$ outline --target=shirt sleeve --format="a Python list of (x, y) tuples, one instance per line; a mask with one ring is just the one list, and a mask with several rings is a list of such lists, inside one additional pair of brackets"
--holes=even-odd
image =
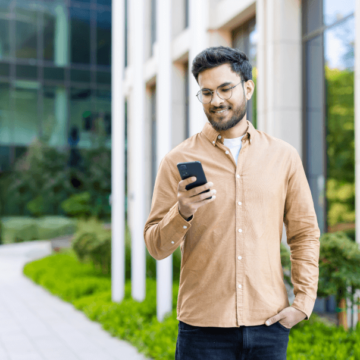
[(183, 240), (192, 223), (194, 216), (187, 219), (183, 218), (179, 211), (177, 196), (177, 190), (179, 181), (181, 180), (180, 175), (176, 176), (177, 167), (170, 164), (169, 160), (165, 156), (161, 161), (156, 178), (154, 188), (150, 213), (145, 224), (144, 233), (145, 244), (151, 256), (157, 260), (161, 260), (172, 254), (177, 248)]
[(284, 219), (287, 237), (287, 242), (290, 246), (291, 274), (291, 279), (294, 289), (295, 299), (291, 306), (303, 312), (306, 316), (305, 320), (309, 319), (313, 309), (317, 295), (319, 272), (320, 229), (319, 229), (313, 201), (309, 185), (307, 180), (302, 162), (298, 153), (294, 148), (294, 153), (292, 161), (292, 166), (289, 174), (288, 185), (285, 204)]

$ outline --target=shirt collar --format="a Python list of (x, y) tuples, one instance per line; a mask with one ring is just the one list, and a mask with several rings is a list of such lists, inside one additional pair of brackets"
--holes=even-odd
[[(215, 146), (217, 141), (222, 143), (223, 145), (224, 141), (224, 140), (220, 133), (213, 128), (211, 124), (207, 121), (204, 126), (202, 130), (202, 132), (209, 141)], [(253, 125), (249, 120), (246, 120), (247, 124), (247, 127), (245, 135), (243, 139), (245, 139), (249, 140), (250, 145), (253, 141), (256, 130)]]

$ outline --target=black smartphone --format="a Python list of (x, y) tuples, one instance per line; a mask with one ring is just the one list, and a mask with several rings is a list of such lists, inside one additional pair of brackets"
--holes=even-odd
[[(204, 171), (202, 165), (200, 161), (195, 161), (191, 162), (186, 162), (178, 163), (177, 166), (182, 180), (184, 180), (190, 177), (195, 176), (197, 180), (194, 182), (187, 185), (186, 186), (186, 190), (189, 190), (195, 187), (206, 184), (207, 182)], [(210, 189), (208, 189), (200, 193), (210, 192)], [(207, 198), (205, 199), (210, 199), (213, 197), (211, 196)]]

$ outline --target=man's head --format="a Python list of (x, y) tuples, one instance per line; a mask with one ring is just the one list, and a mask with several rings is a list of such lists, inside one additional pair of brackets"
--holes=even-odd
[(246, 115), (246, 111), (247, 101), (251, 99), (254, 89), (254, 83), (252, 80), (252, 67), (246, 55), (241, 51), (227, 47), (215, 47), (207, 48), (195, 57), (192, 64), (192, 72), (200, 87), (200, 91), (198, 95), (203, 104), (204, 111), (211, 125), (218, 131), (222, 131), (230, 129), (240, 122)]

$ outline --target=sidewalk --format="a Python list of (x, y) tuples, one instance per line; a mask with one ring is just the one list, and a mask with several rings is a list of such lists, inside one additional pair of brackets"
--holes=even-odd
[(138, 353), (136, 349), (126, 342), (112, 337), (102, 329), (100, 324), (91, 321), (81, 312), (76, 310), (72, 305), (61, 300), (54, 296), (22, 275), (22, 268), (25, 263), (34, 259), (43, 257), (51, 253), (51, 243), (43, 241), (6, 245), (0, 245), (0, 360), (121, 360), (147, 360), (144, 356)]

